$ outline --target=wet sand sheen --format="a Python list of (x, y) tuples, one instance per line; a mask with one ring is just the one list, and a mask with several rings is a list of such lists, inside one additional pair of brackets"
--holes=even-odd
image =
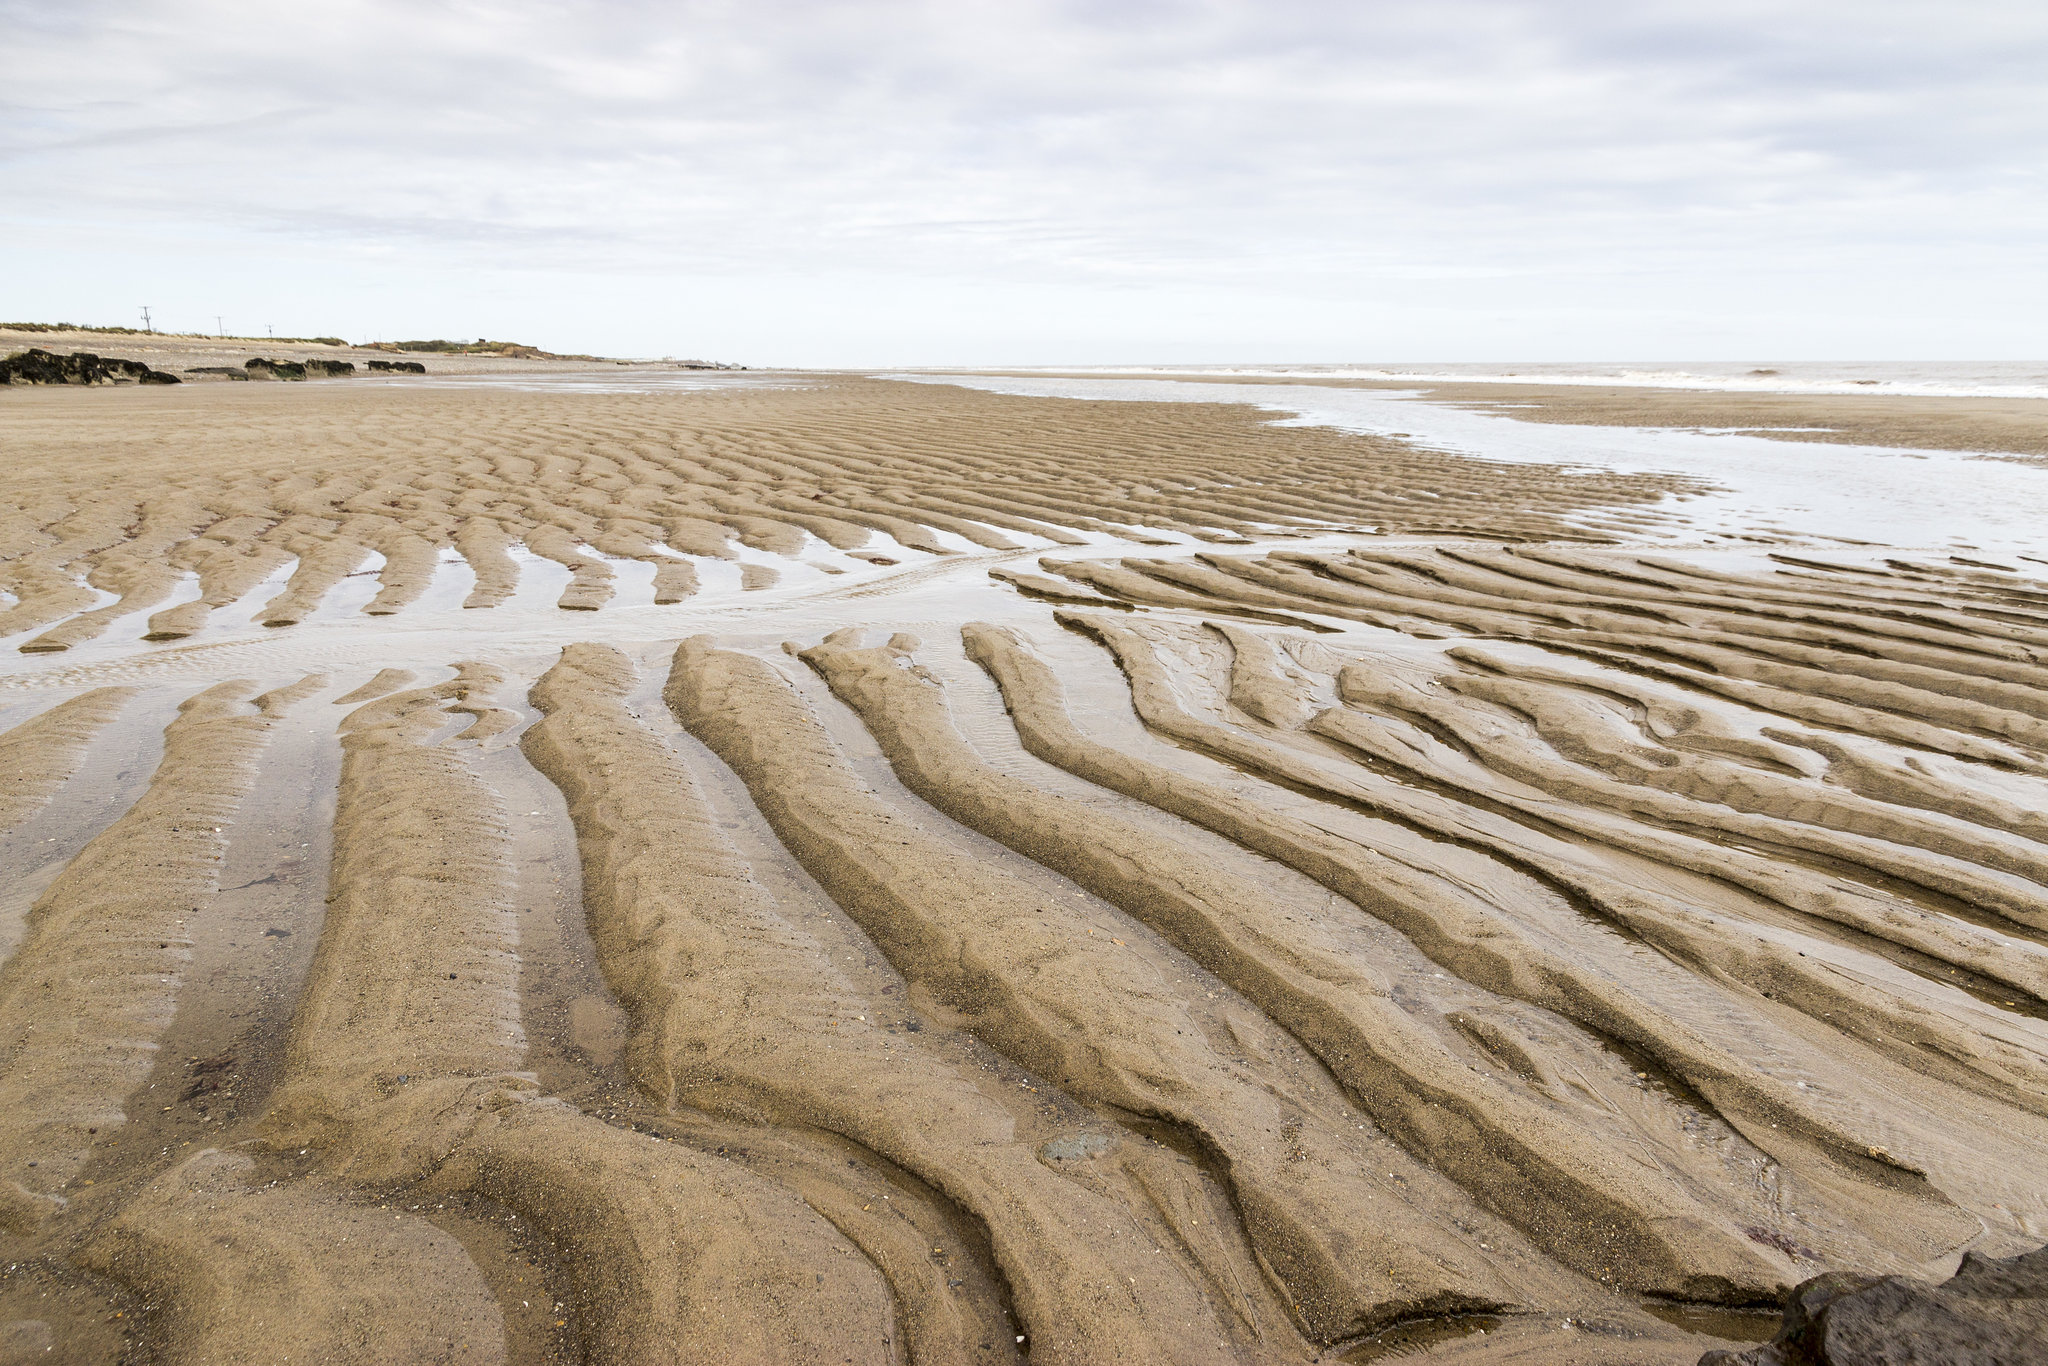
[(1683, 479), (1475, 461), (1204, 403), (1085, 403), (808, 375), (665, 392), (320, 385), (4, 396), (0, 440), (15, 469), (0, 507), (8, 727), (0, 732), (0, 838), (21, 914), (0, 967), (0, 1242), (0, 1317), (70, 1353), (161, 1358), (503, 1361), (1288, 1361), (1418, 1350), (1453, 1361), (1689, 1362), (1819, 1269), (1942, 1274), (1966, 1248), (2007, 1256), (2048, 1235), (2038, 1171), (2048, 1148), (2048, 586), (2018, 571), (1891, 549), (1819, 549), (1755, 528), (1739, 554), (1687, 547)]

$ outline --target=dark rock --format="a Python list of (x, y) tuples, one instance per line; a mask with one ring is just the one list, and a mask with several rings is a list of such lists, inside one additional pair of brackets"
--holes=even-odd
[(1939, 1286), (1895, 1275), (1876, 1278), (1831, 1272), (1800, 1284), (1789, 1297), (1778, 1334), (1773, 1341), (1746, 1352), (1713, 1351), (1702, 1357), (1699, 1366), (2031, 1366), (2048, 1362), (2048, 1247), (2003, 1260), (1967, 1253), (1954, 1277)]
[(140, 362), (79, 352), (64, 357), (37, 347), (0, 360), (0, 383), (87, 385), (110, 383), (174, 384), (182, 382), (176, 375), (156, 370)]
[(422, 363), (414, 361), (398, 361), (370, 360), (366, 363), (369, 371), (381, 371), (398, 373), (425, 374), (427, 370)]
[(247, 381), (250, 377), (246, 371), (240, 368), (228, 366), (189, 367), (184, 373), (196, 375), (218, 375), (234, 381)]
[(336, 378), (351, 376), (355, 373), (356, 368), (353, 362), (317, 359), (304, 361), (305, 372), (309, 378), (327, 377)]
[(245, 370), (251, 379), (287, 381), (303, 381), (307, 376), (306, 365), (288, 360), (273, 360), (257, 357), (245, 362)]

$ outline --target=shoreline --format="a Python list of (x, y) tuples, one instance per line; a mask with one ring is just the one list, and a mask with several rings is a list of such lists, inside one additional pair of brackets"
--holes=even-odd
[(2048, 458), (2048, 397), (1776, 393), (1557, 382), (1364, 379), (1301, 374), (1288, 376), (1162, 370), (1139, 373), (1099, 369), (999, 369), (903, 371), (942, 377), (948, 374), (1101, 380), (1123, 379), (1268, 387), (1319, 387), (1413, 393), (1425, 399), (1529, 422), (1726, 432), (1791, 442), (1846, 444)]

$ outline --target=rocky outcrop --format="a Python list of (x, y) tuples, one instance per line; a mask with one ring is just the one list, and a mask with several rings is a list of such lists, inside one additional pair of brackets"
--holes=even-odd
[(426, 374), (426, 369), (422, 363), (413, 361), (395, 361), (371, 360), (366, 363), (369, 371), (414, 374)]
[(245, 369), (228, 366), (203, 366), (189, 368), (184, 372), (188, 375), (207, 375), (218, 376), (229, 381), (248, 381), (251, 377)]
[(0, 360), (0, 384), (53, 384), (86, 385), (112, 383), (177, 384), (182, 381), (175, 375), (154, 369), (141, 362), (77, 352), (64, 357), (36, 347)]
[(1936, 1366), (1941, 1363), (2048, 1363), (2048, 1247), (2003, 1260), (1967, 1253), (1954, 1277), (1939, 1286), (1891, 1275), (1879, 1278), (1831, 1273), (1802, 1282), (1790, 1295), (1776, 1339), (1747, 1352), (1713, 1351), (1702, 1357), (1699, 1366)]
[(281, 360), (256, 357), (245, 362), (244, 369), (248, 378), (287, 381), (349, 377), (357, 371), (353, 362), (315, 358), (302, 361)]

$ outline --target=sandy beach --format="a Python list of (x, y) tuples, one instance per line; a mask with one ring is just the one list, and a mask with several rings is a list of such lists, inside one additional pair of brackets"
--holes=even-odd
[[(1301, 1362), (1670, 1363), (1769, 1338), (1785, 1291), (1824, 1270), (1946, 1277), (1966, 1252), (2012, 1257), (2048, 1235), (2048, 523), (2048, 399), (1755, 394), (1593, 386), (745, 371), (427, 356), (428, 376), (0, 391), (0, 1361), (614, 1363)], [(88, 349), (180, 370), (330, 349), (99, 336)]]

